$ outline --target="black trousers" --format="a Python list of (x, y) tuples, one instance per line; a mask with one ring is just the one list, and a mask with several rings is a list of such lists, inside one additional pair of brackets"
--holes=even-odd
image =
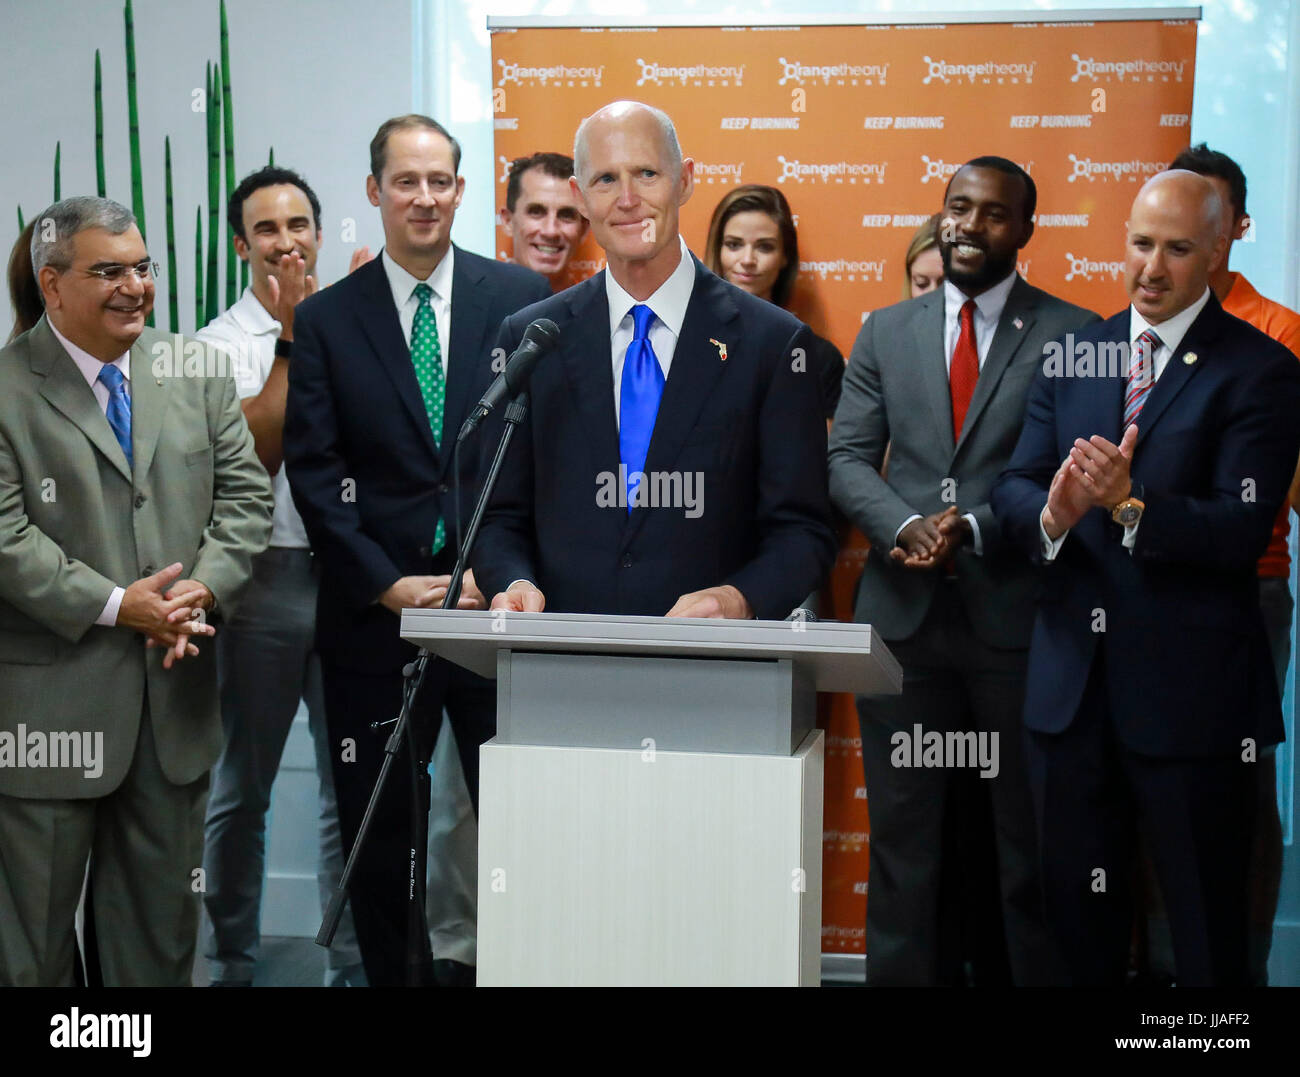
[[(974, 634), (954, 581), (943, 580), (921, 627), (907, 640), (888, 642), (904, 671), (903, 692), (898, 696), (858, 698), (871, 835), (867, 909), (867, 982), (872, 985), (934, 985), (952, 982), (953, 946), (950, 911), (954, 901), (975, 909), (987, 903), (978, 880), (954, 899), (950, 889), (958, 866), (944, 854), (946, 825), (952, 849), (953, 809), (967, 832), (961, 840), (995, 852), (995, 875), (983, 885), (995, 885), (1012, 981), (1023, 986), (1057, 983), (1063, 974), (1044, 922), (1031, 797), (1024, 765), (1022, 715), (1027, 652), (989, 647)], [(913, 734), (917, 724), (925, 734), (970, 731), (996, 735), (998, 773), (986, 779), (971, 768), (894, 766), (895, 733)], [(970, 797), (988, 797), (992, 833), (970, 834), (978, 816), (961, 809)]]
[[(1065, 960), (1071, 983), (1077, 986), (1118, 986), (1126, 979), (1132, 925), (1133, 849), (1137, 827), (1141, 825), (1170, 918), (1178, 986), (1246, 986), (1247, 866), (1254, 820), (1255, 766), (1235, 755), (1209, 758), (1155, 758), (1125, 749), (1110, 719), (1104, 657), (1099, 649), (1079, 709), (1071, 725), (1058, 735), (1028, 731), (1027, 754), (1040, 837), (1047, 920)], [(1147, 685), (1146, 694), (1154, 699), (1159, 687)]]
[[(351, 882), (350, 903), (366, 975), (371, 986), (403, 986), (407, 981), (409, 863), (413, 838), (410, 802), (411, 770), (405, 744), (392, 769)], [(371, 731), (371, 722), (393, 720), (400, 710), (403, 681), (399, 673), (369, 674), (346, 669), (325, 657), (322, 662), (327, 722), (344, 853), (350, 855), (384, 757), (384, 746), (394, 726)], [(426, 762), (431, 756), (445, 707), (452, 725), (467, 786), (477, 813), (480, 745), (494, 735), (496, 684), (440, 659), (432, 659), (412, 715), (421, 756)], [(419, 803), (428, 811), (429, 777), (426, 766), (418, 776)], [(421, 982), (431, 982), (431, 968), (421, 968)]]

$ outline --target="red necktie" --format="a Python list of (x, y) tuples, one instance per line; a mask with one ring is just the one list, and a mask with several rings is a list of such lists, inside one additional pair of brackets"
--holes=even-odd
[(975, 300), (968, 299), (963, 305), (960, 312), (960, 331), (950, 365), (950, 394), (952, 404), (954, 441), (959, 440), (966, 415), (968, 411), (979, 373), (979, 361), (974, 329)]
[(1137, 340), (1139, 355), (1132, 361), (1127, 375), (1123, 419), (1121, 432), (1136, 421), (1154, 384), (1155, 376), (1155, 354), (1163, 343), (1153, 329), (1146, 329)]

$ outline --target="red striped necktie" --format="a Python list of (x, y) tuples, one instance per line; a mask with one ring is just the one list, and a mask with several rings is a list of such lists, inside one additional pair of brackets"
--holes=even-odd
[(1137, 356), (1131, 356), (1126, 386), (1123, 421), (1121, 432), (1137, 419), (1154, 384), (1155, 378), (1155, 354), (1163, 343), (1153, 329), (1146, 329), (1137, 339)]

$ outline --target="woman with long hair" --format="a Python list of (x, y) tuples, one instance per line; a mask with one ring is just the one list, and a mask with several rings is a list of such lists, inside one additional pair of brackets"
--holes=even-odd
[(35, 222), (34, 218), (22, 230), (11, 252), (8, 263), (8, 287), (14, 323), (6, 344), (11, 342), (34, 326), (44, 314), (43, 299), (33, 271), (31, 256), (31, 243)]
[[(789, 204), (782, 193), (771, 186), (743, 185), (728, 192), (713, 211), (706, 247), (706, 265), (713, 272), (746, 292), (788, 309), (799, 267), (797, 234)], [(818, 376), (826, 419), (829, 423), (838, 404), (844, 370), (843, 356), (831, 342), (814, 334), (814, 348), (807, 367)]]
[(910, 242), (905, 257), (905, 268), (902, 295), (903, 300), (924, 295), (941, 287), (944, 280), (944, 270), (939, 245), (939, 230), (941, 214), (936, 213), (917, 229)]

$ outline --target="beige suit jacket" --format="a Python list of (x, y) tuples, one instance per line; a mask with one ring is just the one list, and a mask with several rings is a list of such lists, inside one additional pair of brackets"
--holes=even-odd
[[(130, 628), (96, 626), (111, 592), (176, 561), (183, 564), (182, 578), (201, 580), (217, 598), (216, 630), (249, 581), (251, 558), (268, 544), (273, 503), (268, 475), (256, 457), (231, 376), (189, 376), (171, 358), (181, 338), (147, 328), (131, 350), (133, 473), (90, 387), (44, 319), (0, 352), (0, 795), (36, 798), (89, 798), (107, 795), (119, 785), (131, 764), (146, 700), (163, 774), (175, 784), (192, 783), (211, 767), (222, 744), (213, 641), (199, 641), (201, 654), (163, 670), (160, 650), (144, 647), (144, 637)], [(96, 767), (74, 757), (94, 745), (97, 732), (103, 748)]]

